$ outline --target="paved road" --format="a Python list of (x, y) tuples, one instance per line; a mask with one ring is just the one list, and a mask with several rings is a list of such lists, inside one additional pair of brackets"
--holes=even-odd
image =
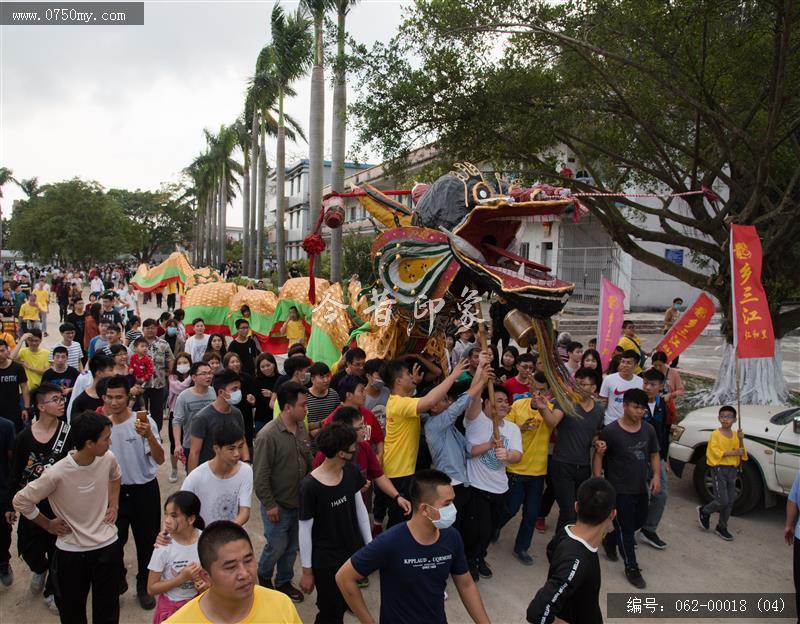
[[(729, 527), (737, 540), (729, 543), (698, 528), (694, 509), (697, 502), (691, 483), (691, 467), (687, 467), (682, 480), (669, 479), (670, 497), (659, 533), (669, 545), (663, 552), (641, 544), (636, 552), (650, 591), (661, 592), (789, 592), (793, 590), (791, 571), (791, 549), (782, 543), (784, 499), (773, 509), (759, 510), (741, 518), (733, 517)], [(552, 534), (552, 528), (544, 535), (536, 534), (531, 552), (537, 561), (533, 567), (524, 567), (510, 555), (518, 522), (513, 519), (503, 532), (498, 543), (492, 546), (487, 559), (495, 573), (494, 578), (479, 581), (479, 589), (493, 622), (510, 623), (524, 622), (527, 604), (546, 578), (547, 566), (544, 549)], [(31, 576), (26, 566), (16, 555), (16, 536), (11, 559), (17, 578), (10, 589), (0, 588), (0, 622), (6, 624), (55, 623), (58, 619), (46, 610), (40, 597), (31, 597), (27, 587)], [(611, 563), (601, 554), (602, 582), (600, 606), (605, 614), (607, 592), (637, 592), (625, 579), (621, 562)], [(144, 624), (152, 621), (152, 614), (141, 609), (130, 590), (122, 599), (121, 623), (128, 624)], [(451, 583), (449, 589), (450, 597), (446, 604), (449, 622), (456, 624), (470, 621)], [(258, 553), (264, 544), (260, 514), (256, 504), (247, 527)], [(379, 584), (377, 576), (364, 594), (375, 617), (379, 611)], [(180, 486), (167, 483), (168, 468), (166, 463), (159, 471), (162, 500)], [(316, 612), (312, 596), (298, 608), (303, 622), (312, 622)], [(135, 568), (135, 553), (131, 539), (124, 555), (131, 576)], [(556, 521), (557, 505), (547, 521), (550, 528)], [(157, 311), (148, 305), (143, 311), (145, 317)], [(50, 345), (56, 331), (51, 320)], [(354, 617), (347, 615), (345, 622), (356, 622)], [(299, 578), (300, 569), (298, 560), (295, 568)], [(710, 619), (704, 622), (726, 621)], [(640, 619), (625, 622), (648, 621)]]

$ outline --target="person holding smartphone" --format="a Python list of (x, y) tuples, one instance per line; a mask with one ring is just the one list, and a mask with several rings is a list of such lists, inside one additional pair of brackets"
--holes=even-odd
[[(118, 375), (101, 381), (97, 388), (98, 396), (103, 400), (103, 411), (112, 421), (111, 440), (122, 475), (118, 516), (116, 520), (119, 548), (123, 552), (131, 528), (136, 545), (138, 570), (136, 578), (138, 599), (142, 608), (147, 610), (155, 608), (155, 599), (147, 593), (148, 567), (152, 555), (153, 545), (160, 530), (161, 510), (160, 492), (156, 476), (158, 466), (165, 462), (165, 454), (155, 421), (145, 412), (133, 413), (128, 406), (130, 388), (127, 378)], [(127, 591), (126, 570), (123, 563), (120, 568), (120, 595)]]

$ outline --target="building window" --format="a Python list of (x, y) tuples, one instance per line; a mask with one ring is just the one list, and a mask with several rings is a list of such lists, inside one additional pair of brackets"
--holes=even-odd
[(530, 245), (531, 244), (526, 242), (521, 244), (519, 250), (519, 255), (525, 259), (529, 259)]

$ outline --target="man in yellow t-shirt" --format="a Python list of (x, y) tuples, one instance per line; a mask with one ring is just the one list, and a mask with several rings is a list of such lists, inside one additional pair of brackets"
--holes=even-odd
[(36, 283), (35, 288), (32, 292), (32, 298), (34, 299), (39, 310), (39, 314), (42, 330), (45, 336), (47, 336), (47, 315), (49, 308), (49, 302), (50, 292), (44, 288), (44, 282), (40, 281)]
[(639, 356), (639, 360), (634, 371), (634, 375), (638, 375), (642, 372), (643, 356), (643, 351), (640, 338), (635, 334), (635, 325), (633, 321), (625, 320), (622, 326), (623, 335), (617, 344), (625, 351), (631, 350), (636, 352)]
[(29, 391), (33, 391), (40, 385), (43, 373), (49, 368), (49, 351), (45, 349), (40, 348), (42, 340), (42, 332), (38, 329), (31, 329), (29, 332), (22, 335), (19, 342), (11, 353), (11, 359), (16, 361), (24, 367), (26, 373), (28, 386)]
[[(401, 496), (408, 499), (410, 495), (410, 482), (415, 471), (420, 439), (421, 422), (420, 415), (427, 412), (446, 396), (448, 391), (467, 365), (467, 360), (458, 363), (442, 383), (430, 390), (423, 398), (413, 398), (416, 387), (415, 379), (422, 377), (421, 365), (415, 363), (411, 371), (405, 361), (395, 360), (387, 363), (382, 374), (383, 381), (390, 392), (386, 407), (386, 434), (384, 442), (383, 470)], [(404, 512), (395, 502), (388, 509), (388, 528), (404, 521)]]
[(40, 309), (31, 296), (22, 303), (18, 314), (23, 332), (36, 328), (40, 325)]
[(194, 581), (204, 592), (184, 605), (165, 621), (169, 624), (211, 624), (217, 622), (230, 622), (240, 624), (303, 624), (289, 596), (257, 585), (257, 561), (247, 532), (240, 526), (230, 521), (218, 521), (210, 524), (202, 533), (198, 541), (198, 552), (201, 568)]
[(513, 554), (522, 563), (528, 566), (533, 565), (533, 559), (528, 551), (531, 546), (536, 522), (546, 478), (548, 462), (548, 448), (552, 430), (545, 422), (539, 410), (538, 404), (546, 405), (551, 409), (553, 405), (538, 392), (533, 397), (520, 399), (514, 402), (508, 414), (505, 418), (518, 426), (521, 432), (522, 442), (522, 459), (517, 463), (507, 465), (509, 488), (505, 495), (505, 506), (501, 518), (500, 527), (504, 526), (522, 507), (523, 513), (515, 541)]

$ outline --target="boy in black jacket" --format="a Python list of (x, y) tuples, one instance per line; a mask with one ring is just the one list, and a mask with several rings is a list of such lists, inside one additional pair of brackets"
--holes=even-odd
[(548, 546), (548, 558), (550, 562), (547, 581), (530, 603), (526, 613), (527, 621), (536, 624), (550, 624), (557, 618), (573, 624), (602, 624), (603, 620), (599, 604), (601, 573), (597, 552), (604, 533), (608, 530), (616, 515), (616, 492), (608, 481), (599, 477), (586, 480), (578, 489), (576, 502), (577, 524), (565, 526)]

